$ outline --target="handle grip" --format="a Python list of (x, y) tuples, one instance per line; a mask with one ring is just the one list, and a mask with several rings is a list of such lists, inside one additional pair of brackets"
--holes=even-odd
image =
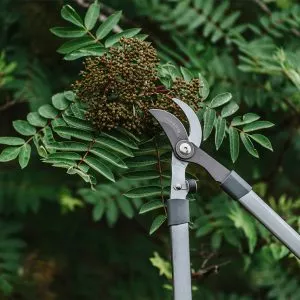
[(238, 174), (232, 171), (229, 175), (224, 181), (221, 185), (225, 192), (226, 192), (233, 198), (237, 200), (258, 220), (271, 232), (287, 247), (300, 259), (300, 235), (290, 226), (272, 209), (252, 190), (251, 186), (246, 183)]

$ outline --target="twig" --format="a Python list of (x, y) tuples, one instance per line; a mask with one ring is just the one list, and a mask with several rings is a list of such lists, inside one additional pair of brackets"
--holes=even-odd
[(265, 3), (264, 3), (260, 0), (252, 0), (256, 3), (257, 3), (260, 8), (269, 15), (271, 15), (271, 11)]
[(224, 262), (219, 264), (211, 265), (205, 268), (201, 268), (199, 271), (195, 272), (192, 273), (192, 278), (195, 279), (202, 279), (208, 276), (213, 273), (216, 274), (219, 272), (220, 267), (226, 265), (230, 263), (232, 261), (226, 261)]
[(0, 106), (0, 111), (3, 111), (11, 107), (12, 106), (13, 106), (18, 103), (17, 101), (13, 100), (11, 101), (9, 101), (4, 104)]

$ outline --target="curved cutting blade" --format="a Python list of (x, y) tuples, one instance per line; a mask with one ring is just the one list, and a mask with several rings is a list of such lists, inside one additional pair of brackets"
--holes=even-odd
[(198, 147), (200, 146), (202, 138), (202, 130), (200, 122), (197, 115), (196, 114), (190, 106), (189, 106), (184, 102), (176, 98), (171, 99), (182, 109), (186, 116), (189, 122), (190, 133), (189, 136), (189, 141), (193, 143)]
[(175, 149), (176, 145), (177, 142), (181, 140), (188, 140), (188, 135), (185, 128), (178, 118), (172, 114), (166, 111), (159, 109), (149, 109), (150, 113), (154, 116), (161, 126), (168, 137), (173, 149)]

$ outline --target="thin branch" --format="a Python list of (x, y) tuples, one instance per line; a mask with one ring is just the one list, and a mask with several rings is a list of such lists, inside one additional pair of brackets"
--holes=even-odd
[(271, 11), (265, 3), (260, 0), (251, 0), (254, 2), (266, 13), (269, 15), (271, 15)]
[(201, 268), (199, 271), (195, 272), (192, 273), (192, 278), (195, 279), (202, 279), (209, 276), (209, 275), (213, 274), (217, 274), (219, 271), (220, 267), (226, 265), (230, 263), (232, 261), (225, 261), (225, 262), (218, 264), (211, 265), (205, 268)]
[(4, 104), (0, 106), (0, 111), (3, 111), (11, 107), (12, 106), (13, 106), (18, 103), (16, 100), (12, 100), (10, 101), (9, 101)]
[(162, 182), (162, 171), (161, 166), (160, 155), (158, 145), (156, 138), (155, 136), (155, 144), (157, 157), (158, 163), (158, 169), (160, 178), (158, 179), (160, 179), (161, 193), (161, 199), (165, 213), (167, 216), (167, 211), (165, 205), (165, 201), (163, 193), (164, 192)]

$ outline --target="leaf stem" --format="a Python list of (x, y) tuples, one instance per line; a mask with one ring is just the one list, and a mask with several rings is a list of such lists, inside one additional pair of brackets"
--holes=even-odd
[(155, 144), (157, 159), (158, 163), (157, 164), (158, 169), (160, 178), (159, 181), (160, 179), (161, 193), (161, 199), (164, 209), (165, 215), (167, 215), (167, 211), (165, 205), (165, 201), (163, 192), (162, 175), (162, 171), (160, 158), (160, 154), (159, 150), (156, 135), (155, 137)]

